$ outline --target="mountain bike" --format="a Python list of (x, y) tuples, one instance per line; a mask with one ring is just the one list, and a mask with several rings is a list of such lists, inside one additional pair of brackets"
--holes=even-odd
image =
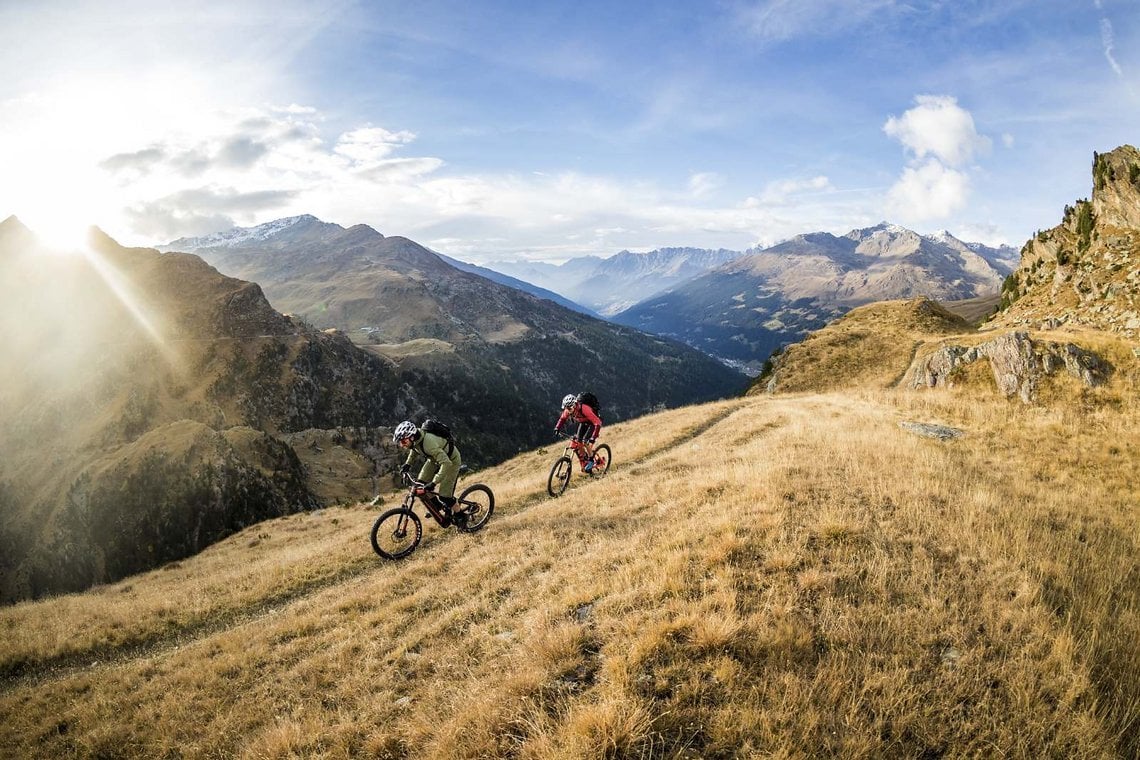
[[(402, 473), (402, 483), (409, 486), (403, 505), (386, 511), (377, 518), (371, 530), (371, 541), (374, 551), (383, 558), (395, 560), (405, 557), (415, 550), (422, 537), (423, 528), (421, 519), (413, 510), (416, 500), (422, 501), (426, 509), (426, 516), (433, 518), (443, 529), (453, 525), (461, 532), (473, 533), (481, 529), (489, 519), (494, 510), (494, 495), (489, 487), (480, 483), (465, 488), (458, 496), (454, 505), (449, 509), (439, 502), (435, 494), (424, 489), (428, 484), (413, 478), (406, 473)], [(467, 468), (462, 466), (459, 473), (465, 472)]]
[(548, 480), (548, 494), (553, 497), (558, 497), (564, 492), (570, 481), (574, 457), (578, 459), (583, 473), (592, 478), (601, 478), (607, 473), (612, 464), (612, 454), (608, 444), (600, 444), (595, 448), (592, 459), (592, 467), (586, 469), (590, 461), (586, 457), (586, 444), (576, 436), (559, 433), (561, 437), (569, 439), (563, 455), (552, 466)]

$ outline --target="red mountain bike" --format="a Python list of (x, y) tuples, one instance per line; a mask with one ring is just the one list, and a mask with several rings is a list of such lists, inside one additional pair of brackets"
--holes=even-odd
[(548, 494), (553, 497), (560, 496), (569, 484), (573, 468), (574, 456), (579, 460), (581, 471), (589, 477), (600, 478), (607, 473), (612, 464), (612, 454), (608, 444), (601, 444), (596, 447), (592, 459), (587, 459), (585, 444), (575, 436), (559, 433), (561, 437), (570, 439), (563, 455), (552, 466), (548, 480)]
[[(413, 510), (417, 498), (423, 503), (428, 515), (444, 529), (454, 524), (458, 531), (473, 533), (481, 529), (489, 519), (494, 510), (494, 496), (490, 488), (483, 484), (475, 484), (468, 487), (459, 494), (454, 505), (448, 510), (440, 504), (434, 494), (425, 490), (426, 483), (411, 478), (407, 473), (402, 473), (402, 482), (410, 487), (402, 506), (388, 510), (379, 516), (372, 527), (371, 541), (374, 551), (383, 558), (395, 560), (405, 557), (415, 550), (422, 537), (422, 520)], [(461, 467), (460, 472), (464, 472), (467, 467)]]

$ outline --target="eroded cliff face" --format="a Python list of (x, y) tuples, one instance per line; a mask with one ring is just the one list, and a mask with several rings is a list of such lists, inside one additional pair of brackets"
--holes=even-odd
[(1118, 333), (1130, 338), (1140, 337), (1140, 151), (1127, 144), (1103, 155), (1094, 154), (1092, 200), (1080, 200), (1065, 209), (1062, 222), (1052, 229), (1040, 231), (1023, 247), (1020, 266), (1003, 285), (1002, 308), (984, 328), (1030, 327), (1049, 330), (1064, 325), (1093, 328)]

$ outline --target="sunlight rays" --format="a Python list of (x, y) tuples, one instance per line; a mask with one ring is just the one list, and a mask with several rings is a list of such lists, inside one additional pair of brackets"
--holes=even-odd
[(90, 245), (83, 245), (78, 252), (99, 276), (110, 291), (147, 337), (167, 363), (172, 366), (176, 365), (177, 354), (157, 328), (141, 301), (136, 294), (133, 286), (125, 276)]

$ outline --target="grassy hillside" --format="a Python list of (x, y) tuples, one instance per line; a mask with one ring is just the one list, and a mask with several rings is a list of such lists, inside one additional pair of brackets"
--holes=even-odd
[(885, 301), (858, 307), (775, 356), (749, 389), (750, 394), (764, 393), (770, 385), (779, 392), (830, 391), (851, 388), (887, 388), (896, 385), (922, 344), (952, 335), (957, 339), (973, 330), (969, 322), (926, 297), (901, 301)]
[[(561, 446), (534, 451), (467, 478), (491, 484), (498, 498), (496, 513), (483, 533), (466, 537), (429, 525), (422, 547), (403, 563), (382, 562), (370, 552), (367, 533), (378, 512), (399, 500), (290, 516), (257, 525), (183, 562), (88, 592), (0, 609), (0, 743), (15, 757), (703, 757), (1133, 757), (1140, 751), (1140, 526), (1134, 516), (1140, 490), (1140, 418), (1133, 366), (1076, 405), (1032, 406), (999, 400), (983, 386), (934, 391), (761, 396), (678, 409), (606, 428), (615, 467), (603, 481), (574, 480), (562, 499), (544, 497), (545, 477)], [(947, 442), (916, 436), (899, 425), (907, 420), (953, 425), (966, 435)]]

